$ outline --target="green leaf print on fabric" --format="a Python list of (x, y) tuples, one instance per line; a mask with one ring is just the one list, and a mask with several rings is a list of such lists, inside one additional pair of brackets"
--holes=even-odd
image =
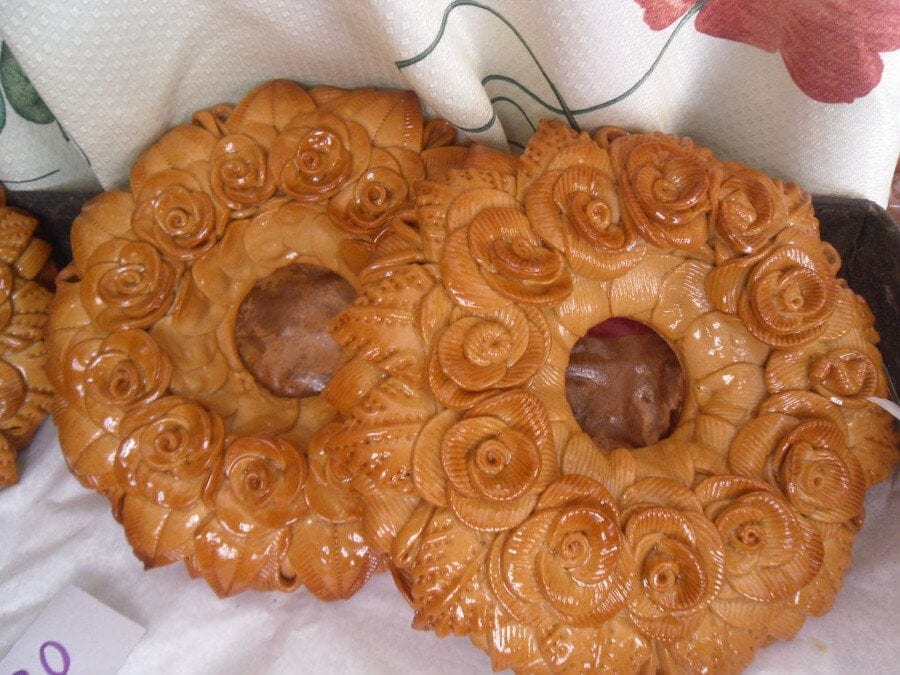
[(6, 120), (6, 109), (5, 102), (1, 94), (0, 97), (0, 133), (5, 126)]
[[(0, 48), (0, 84), (13, 110), (22, 117), (31, 122), (39, 124), (48, 124), (56, 121), (54, 116), (38, 94), (12, 54), (7, 45), (4, 42)], [(5, 110), (3, 119), (5, 123)]]

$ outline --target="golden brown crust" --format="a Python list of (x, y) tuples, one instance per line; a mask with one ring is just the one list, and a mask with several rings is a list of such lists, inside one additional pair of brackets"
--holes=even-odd
[[(358, 300), (333, 321), (334, 336), (344, 347), (346, 372), (365, 374), (350, 398), (337, 385), (325, 395), (341, 401), (345, 421), (332, 423), (316, 438), (350, 491), (358, 493), (375, 548), (391, 554), (395, 578), (415, 610), (415, 627), (468, 636), (491, 656), (493, 668), (530, 672), (601, 670), (616, 672), (738, 670), (768, 641), (793, 636), (807, 615), (827, 611), (849, 561), (850, 543), (861, 522), (864, 490), (885, 476), (898, 457), (889, 417), (865, 399), (887, 391), (866, 305), (836, 277), (840, 258), (820, 240), (807, 195), (740, 164), (720, 162), (688, 140), (662, 135), (629, 135), (615, 128), (582, 135), (557, 122), (543, 122), (516, 163), (470, 157), (455, 168), (442, 168), (418, 187), (415, 207), (381, 238)], [(673, 348), (688, 382), (682, 414), (670, 436), (643, 449), (601, 449), (579, 428), (565, 399), (565, 374), (571, 348), (591, 327), (613, 316), (638, 320), (655, 329)]]
[(221, 105), (195, 113), (192, 124), (175, 127), (144, 152), (132, 168), (130, 191), (104, 193), (87, 204), (72, 227), (73, 264), (62, 273), (49, 328), (49, 373), (57, 392), (54, 411), (68, 465), (82, 483), (108, 497), (137, 556), (149, 567), (184, 560), (192, 575), (202, 576), (220, 596), (251, 590), (289, 590), (303, 584), (321, 598), (346, 598), (361, 586), (384, 560), (365, 540), (359, 498), (340, 485), (343, 478), (309, 442), (314, 433), (334, 416), (335, 408), (322, 396), (277, 395), (244, 368), (234, 330), (241, 303), (258, 281), (290, 265), (304, 264), (332, 272), (358, 288), (357, 271), (366, 266), (377, 238), (427, 173), (421, 155), (425, 136), (435, 152), (454, 138), (440, 123), (426, 128), (415, 96), (409, 92), (320, 88), (308, 92), (292, 82), (275, 81), (255, 89), (235, 106)]
[(0, 185), (0, 489), (17, 482), (16, 454), (28, 445), (49, 411), (52, 394), (52, 389), (44, 370), (46, 360), (45, 331), (52, 292), (46, 283), (47, 271), (52, 268), (49, 244), (33, 236), (39, 222), (21, 209), (6, 206), (6, 193)]
[[(545, 121), (520, 158), (479, 146), (451, 146), (454, 130), (442, 120), (425, 123), (411, 93), (312, 88), (278, 80), (256, 89), (237, 104), (200, 111), (145, 152), (132, 169), (130, 191), (106, 193), (87, 205), (73, 227), (74, 264), (62, 273), (49, 327), (49, 373), (57, 391), (54, 412), (67, 462), (82, 483), (108, 497), (137, 556), (151, 567), (181, 560), (220, 595), (304, 586), (322, 598), (348, 597), (389, 560), (398, 585), (415, 608), (415, 627), (468, 636), (490, 655), (493, 667), (528, 672), (599, 670), (618, 672), (738, 670), (766, 643), (795, 634), (807, 615), (827, 612), (847, 567), (866, 489), (886, 476), (898, 456), (889, 418), (866, 400), (887, 390), (866, 304), (835, 277), (841, 261), (820, 239), (807, 194), (739, 164), (719, 161), (687, 139), (603, 129), (591, 136)], [(672, 346), (688, 381), (681, 417), (669, 437), (642, 449), (601, 449), (578, 425), (566, 400), (566, 368), (572, 347), (591, 327), (613, 316), (649, 324)], [(326, 268), (348, 280), (361, 295), (330, 324), (344, 357), (321, 396), (279, 397), (249, 374), (235, 339), (237, 308), (258, 281), (298, 261)]]

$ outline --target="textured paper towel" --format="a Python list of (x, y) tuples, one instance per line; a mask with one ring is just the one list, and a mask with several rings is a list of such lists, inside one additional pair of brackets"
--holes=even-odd
[[(412, 612), (385, 573), (373, 579), (348, 602), (322, 603), (303, 590), (288, 595), (253, 593), (218, 600), (203, 581), (190, 579), (182, 564), (145, 572), (130, 552), (120, 525), (112, 519), (106, 499), (82, 488), (66, 470), (53, 425), (47, 422), (40, 431), (32, 448), (20, 455), (21, 483), (0, 492), (0, 654), (5, 653), (50, 599), (66, 584), (76, 585), (147, 630), (121, 671), (123, 675), (150, 673), (288, 673), (447, 674), (489, 672), (489, 658), (463, 638), (441, 638), (411, 629)], [(831, 612), (822, 618), (809, 619), (794, 641), (773, 644), (759, 652), (748, 673), (896, 673), (900, 642), (896, 613), (900, 600), (900, 550), (900, 490), (896, 484), (882, 484), (871, 491), (866, 501), (867, 523), (856, 541), (853, 564)]]
[[(174, 123), (185, 121), (193, 110), (222, 101), (236, 101), (253, 86), (274, 76), (349, 87), (367, 85), (414, 88), (431, 109), (481, 141), (499, 145), (524, 143), (537, 119), (554, 111), (585, 128), (613, 124), (692, 135), (727, 159), (738, 159), (818, 193), (866, 197), (885, 205), (900, 143), (900, 57), (900, 9), (896, 2), (841, 0), (825, 4), (812, 0), (732, 2), (721, 0), (616, 0), (566, 3), (379, 0), (374, 2), (287, 0), (176, 0), (148, 3), (137, 0), (8, 0), (0, 5), (0, 33), (60, 123), (83, 150), (104, 187), (120, 187), (139, 152)], [(16, 175), (29, 175), (0, 134), (0, 178), (15, 164)], [(45, 161), (29, 171), (36, 175), (47, 167)], [(853, 103), (825, 103), (836, 96)]]

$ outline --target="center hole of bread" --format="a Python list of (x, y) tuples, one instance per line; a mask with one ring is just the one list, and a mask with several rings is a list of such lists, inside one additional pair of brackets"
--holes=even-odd
[(566, 372), (566, 393), (568, 402), (579, 425), (603, 449), (646, 447), (668, 437), (674, 429), (680, 416), (684, 393), (684, 374), (676, 356), (663, 337), (644, 324), (621, 318), (614, 318), (595, 326), (573, 346)]
[(340, 348), (327, 331), (331, 319), (355, 299), (356, 293), (351, 285), (339, 275), (325, 268), (308, 264), (294, 264), (279, 269), (256, 283), (239, 307), (234, 330), (238, 353), (245, 367), (259, 383), (275, 395), (286, 397), (303, 397), (320, 393), (327, 384), (341, 356)]

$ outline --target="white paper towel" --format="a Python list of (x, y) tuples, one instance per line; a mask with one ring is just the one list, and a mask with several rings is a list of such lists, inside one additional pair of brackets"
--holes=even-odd
[[(896, 1), (849, 0), (733, 3), (722, 0), (617, 0), (556, 3), (453, 0), (375, 0), (371, 2), (292, 0), (7, 0), (0, 4), (0, 33), (60, 123), (84, 151), (104, 188), (122, 186), (139, 152), (173, 124), (186, 121), (192, 111), (223, 101), (234, 102), (260, 82), (277, 77), (349, 87), (365, 85), (414, 88), (429, 108), (464, 129), (481, 129), (467, 135), (491, 144), (524, 143), (537, 120), (555, 110), (587, 129), (606, 124), (691, 135), (727, 159), (737, 159), (818, 193), (866, 197), (885, 205), (900, 143), (900, 53), (900, 7)], [(23, 161), (0, 137), (0, 177)], [(845, 84), (852, 103), (825, 104), (800, 88), (796, 79), (821, 100)], [(732, 23), (747, 28), (737, 41), (709, 36), (735, 30)], [(741, 15), (754, 11), (774, 14), (768, 22)], [(879, 83), (867, 94), (853, 82)]]
[[(5, 653), (44, 606), (64, 585), (75, 585), (146, 628), (146, 634), (124, 665), (122, 675), (153, 673), (365, 673), (374, 675), (404, 673), (452, 675), (490, 672), (489, 658), (463, 638), (444, 638), (410, 629), (412, 613), (386, 573), (374, 578), (350, 601), (324, 604), (303, 590), (288, 594), (248, 593), (224, 600), (217, 598), (203, 581), (190, 579), (182, 563), (146, 572), (130, 551), (120, 525), (113, 520), (106, 499), (81, 487), (67, 471), (52, 423), (44, 424), (31, 448), (20, 455), (21, 483), (0, 491), (0, 654)], [(830, 614), (809, 620), (794, 641), (773, 644), (761, 650), (747, 673), (894, 673), (900, 656), (900, 626), (895, 618), (900, 601), (900, 491), (895, 481), (872, 489), (866, 501), (867, 521), (855, 544), (854, 561)]]

